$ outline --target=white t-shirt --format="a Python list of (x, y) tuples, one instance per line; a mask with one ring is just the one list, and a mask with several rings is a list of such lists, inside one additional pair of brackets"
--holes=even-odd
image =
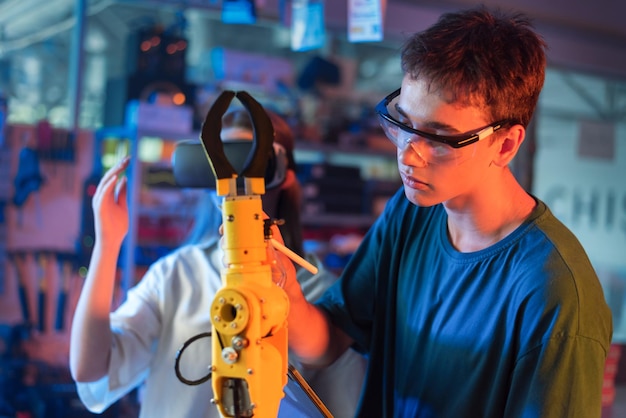
[[(219, 416), (217, 408), (209, 402), (213, 395), (210, 381), (192, 386), (183, 383), (176, 377), (174, 365), (177, 353), (186, 341), (194, 336), (211, 331), (210, 308), (215, 294), (222, 285), (219, 271), (222, 254), (217, 242), (206, 246), (184, 246), (154, 263), (136, 286), (129, 290), (126, 300), (111, 316), (111, 326), (114, 332), (108, 376), (92, 383), (76, 383), (80, 399), (90, 411), (100, 413), (133, 389), (142, 384), (140, 417), (210, 418)], [(366, 366), (366, 358), (349, 349), (345, 354), (329, 367), (321, 370), (301, 370), (302, 374), (336, 418), (353, 417), (359, 399)], [(202, 338), (188, 346), (180, 359), (180, 372), (187, 380), (197, 380), (206, 375), (211, 361), (211, 338)], [(308, 300), (314, 301), (337, 278), (322, 269), (319, 262), (312, 258), (321, 270), (314, 276), (305, 270), (298, 271), (298, 279)]]

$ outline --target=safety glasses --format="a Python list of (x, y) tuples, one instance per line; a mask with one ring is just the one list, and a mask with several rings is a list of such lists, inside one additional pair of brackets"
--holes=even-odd
[[(378, 103), (375, 109), (382, 127), (387, 137), (401, 150), (406, 150), (410, 144), (421, 157), (432, 163), (443, 163), (454, 160), (458, 160), (460, 154), (457, 150), (477, 142), (488, 137), (503, 127), (510, 121), (501, 121), (465, 133), (452, 135), (440, 135), (415, 129), (399, 121), (402, 117), (396, 108), (401, 89), (397, 89)], [(421, 142), (420, 147), (417, 146), (417, 142)]]

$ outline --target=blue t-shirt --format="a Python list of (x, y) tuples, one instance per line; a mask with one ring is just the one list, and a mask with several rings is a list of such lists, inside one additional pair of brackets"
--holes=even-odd
[(598, 279), (581, 245), (572, 233), (554, 217), (541, 200), (528, 220), (503, 240), (481, 251), (462, 253), (453, 248), (447, 236), (447, 214), (442, 206), (419, 207), (409, 202), (400, 189), (389, 202), (384, 212), (368, 233), (338, 282), (317, 303), (330, 313), (331, 320), (355, 340), (355, 347), (369, 356), (369, 367), (358, 417), (507, 417), (599, 417), (601, 412), (601, 391), (605, 359), (609, 348), (612, 331), (611, 315)]

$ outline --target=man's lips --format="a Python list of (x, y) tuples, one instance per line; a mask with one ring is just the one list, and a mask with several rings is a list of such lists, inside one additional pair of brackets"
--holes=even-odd
[(400, 175), (403, 183), (407, 186), (414, 189), (421, 190), (430, 190), (430, 188), (429, 184), (414, 177), (408, 174), (400, 172)]

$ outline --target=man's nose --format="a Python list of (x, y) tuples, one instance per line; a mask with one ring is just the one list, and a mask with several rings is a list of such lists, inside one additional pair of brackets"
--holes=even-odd
[(425, 156), (426, 155), (425, 144), (423, 140), (416, 136), (413, 136), (410, 140), (405, 148), (399, 150), (399, 157), (402, 163), (407, 165), (419, 167), (424, 167), (428, 165), (428, 162)]

